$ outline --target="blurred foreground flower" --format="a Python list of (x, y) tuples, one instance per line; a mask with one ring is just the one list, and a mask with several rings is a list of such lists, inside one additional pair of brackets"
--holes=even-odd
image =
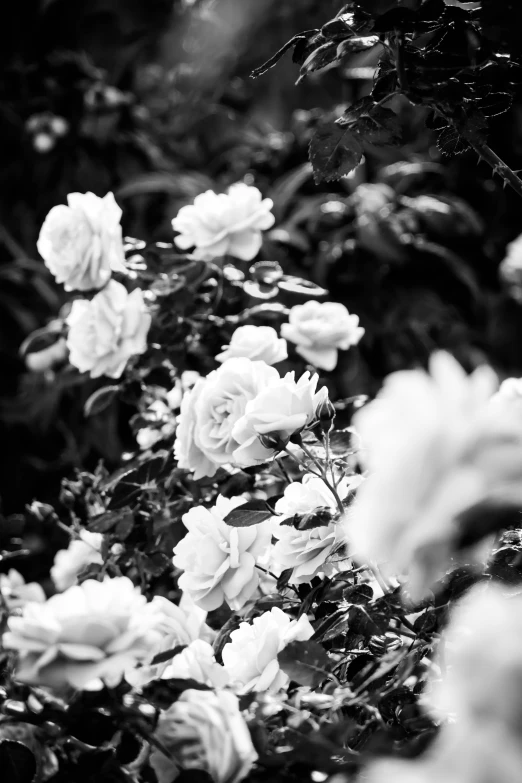
[(296, 305), (290, 310), (289, 322), (281, 325), (281, 334), (287, 340), (295, 344), (297, 353), (314, 366), (331, 372), (337, 366), (338, 356), (338, 350), (346, 350), (358, 344), (363, 335), (365, 330), (359, 326), (359, 317), (349, 313), (344, 305), (334, 302), (326, 302), (322, 303), (311, 300), (302, 305)]
[(224, 645), (222, 656), (225, 669), (229, 672), (231, 680), (242, 686), (242, 692), (278, 691), (288, 685), (289, 677), (280, 669), (277, 656), (290, 642), (309, 640), (315, 631), (305, 614), (298, 620), (294, 620), (279, 608), (275, 607), (253, 619), (252, 623), (241, 622), (238, 628), (230, 634), (231, 641)]
[(103, 199), (89, 192), (84, 194), (72, 193), (67, 196), (68, 205), (59, 205), (52, 208), (42, 226), (37, 244), (38, 250), (46, 265), (59, 283), (63, 283), (66, 291), (84, 291), (103, 287), (111, 277), (112, 270), (122, 269), (124, 265), (124, 255), (120, 220), (123, 213), (110, 192)]
[(257, 758), (247, 726), (240, 712), (237, 697), (226, 691), (210, 691), (186, 690), (170, 708), (161, 713), (155, 736), (171, 754), (173, 759), (168, 758), (159, 749), (153, 748), (150, 758), (150, 763), (160, 783), (172, 783), (178, 772), (176, 761), (185, 769), (198, 769), (207, 771), (216, 783), (237, 783), (246, 777)]
[(183, 251), (195, 246), (194, 256), (199, 259), (208, 261), (218, 257), (229, 255), (245, 261), (252, 260), (260, 250), (262, 243), (261, 232), (272, 227), (275, 221), (274, 217), (270, 211), (273, 205), (272, 199), (263, 199), (259, 189), (242, 183), (231, 186), (227, 194), (217, 194), (210, 190), (196, 197), (193, 204), (181, 208), (177, 216), (172, 222), (172, 228), (180, 234), (174, 240), (176, 245)]
[[(430, 360), (430, 374), (420, 370), (398, 372), (388, 377), (378, 398), (356, 413), (353, 422), (363, 442), (361, 457), (371, 475), (362, 485), (346, 520), (346, 534), (351, 543), (353, 555), (363, 562), (387, 562), (391, 575), (408, 574), (408, 592), (415, 601), (449, 568), (459, 534), (458, 516), (481, 503), (522, 505), (522, 426), (518, 426), (508, 408), (488, 404), (498, 382), (490, 367), (481, 367), (468, 377), (458, 363), (448, 354), (438, 353)], [(485, 554), (479, 546), (470, 556), (479, 563)]]
[(222, 520), (230, 511), (245, 502), (241, 496), (229, 499), (219, 496), (214, 507), (207, 509), (202, 506), (194, 506), (182, 518), (188, 532), (174, 549), (173, 564), (184, 571), (179, 580), (179, 586), (192, 597), (197, 606), (208, 611), (216, 609), (225, 601), (233, 609), (238, 610), (254, 595), (259, 583), (259, 575), (255, 565), (269, 547), (271, 535), (270, 525), (266, 523), (240, 528), (230, 527)]
[(51, 570), (51, 577), (58, 591), (62, 592), (77, 583), (77, 577), (84, 568), (92, 563), (103, 564), (103, 559), (101, 553), (103, 534), (81, 530), (78, 538), (72, 539), (67, 549), (58, 551), (54, 559), (54, 564)]
[(177, 678), (182, 679), (192, 679), (215, 688), (221, 688), (226, 686), (230, 679), (229, 674), (222, 665), (217, 663), (212, 646), (207, 642), (201, 639), (196, 639), (170, 661), (162, 675), (163, 679)]
[(19, 654), (14, 677), (20, 681), (60, 689), (68, 685), (80, 689), (100, 688), (104, 682), (114, 687), (121, 679), (124, 671), (149, 656), (151, 651), (162, 640), (157, 628), (157, 616), (148, 607), (146, 599), (127, 577), (107, 578), (102, 582), (89, 580), (47, 600), (44, 604), (33, 603), (25, 605), (22, 616), (9, 618), (8, 630), (3, 636), (2, 642), (5, 649), (16, 650)]
[(287, 347), (286, 342), (283, 338), (279, 338), (276, 331), (273, 327), (263, 326), (246, 325), (238, 328), (234, 331), (229, 345), (221, 347), (223, 352), (216, 356), (216, 360), (221, 363), (232, 357), (245, 357), (255, 361), (263, 361), (270, 365), (275, 364), (287, 358)]
[(122, 284), (111, 280), (106, 287), (90, 300), (80, 299), (74, 300), (67, 321), (69, 328), (67, 343), (70, 352), (69, 361), (81, 372), (89, 372), (92, 379), (105, 375), (112, 378), (119, 378), (131, 356), (144, 353), (147, 348), (147, 336), (152, 318), (145, 308), (142, 291), (136, 288), (130, 295)]

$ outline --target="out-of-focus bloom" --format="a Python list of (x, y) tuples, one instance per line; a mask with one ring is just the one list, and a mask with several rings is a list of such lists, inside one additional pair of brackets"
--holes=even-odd
[[(362, 441), (361, 458), (369, 469), (370, 476), (362, 485), (347, 517), (346, 532), (354, 556), (363, 561), (387, 562), (392, 575), (407, 574), (409, 578), (408, 591), (414, 600), (443, 575), (453, 553), (453, 541), (459, 536), (458, 516), (473, 506), (485, 501), (501, 504), (522, 504), (522, 428), (514, 425), (513, 417), (489, 403), (498, 380), (490, 367), (480, 367), (469, 377), (451, 355), (439, 352), (430, 360), (430, 374), (420, 370), (397, 372), (389, 377), (377, 399), (356, 413), (353, 421)], [(475, 553), (477, 561), (481, 560), (483, 553), (480, 546)]]
[(7, 574), (0, 574), (0, 593), (5, 604), (10, 612), (16, 609), (21, 609), (28, 603), (42, 603), (46, 601), (46, 597), (43, 589), (40, 584), (35, 582), (31, 583), (26, 583), (22, 575), (14, 569), (10, 569)]
[(112, 270), (122, 269), (124, 265), (124, 254), (120, 221), (122, 213), (111, 192), (101, 199), (90, 192), (84, 194), (78, 193), (69, 194), (67, 198), (68, 205), (59, 205), (52, 208), (42, 226), (37, 244), (38, 250), (46, 265), (59, 283), (63, 283), (67, 291), (77, 290), (82, 291), (103, 287), (111, 277)]
[(68, 352), (65, 338), (59, 338), (56, 342), (44, 349), (27, 354), (25, 360), (27, 368), (32, 372), (36, 372), (43, 373), (66, 360)]
[(157, 620), (155, 627), (160, 635), (160, 640), (156, 646), (151, 652), (149, 659), (136, 668), (131, 669), (125, 673), (126, 680), (136, 687), (141, 687), (152, 680), (162, 676), (169, 665), (169, 661), (156, 664), (150, 663), (156, 656), (182, 645), (189, 645), (196, 640), (203, 640), (207, 643), (213, 639), (214, 633), (206, 623), (207, 612), (195, 605), (190, 595), (184, 592), (178, 605), (161, 596), (155, 596), (148, 606), (149, 611), (155, 615)]
[[(234, 694), (224, 691), (186, 690), (169, 709), (161, 713), (155, 736), (184, 769), (196, 768), (206, 770), (216, 783), (238, 783), (246, 777), (257, 758), (247, 726), (240, 712), (237, 698)], [(156, 774), (159, 783), (172, 783), (178, 771), (176, 763), (154, 747), (150, 757), (150, 763)]]
[[(136, 434), (136, 439), (141, 449), (145, 450), (151, 448), (161, 440), (170, 436), (175, 432), (175, 419), (170, 404), (171, 400), (176, 406), (176, 400), (175, 393), (178, 392), (178, 387), (176, 386), (166, 395), (167, 403), (159, 399), (150, 404), (144, 413), (140, 415), (140, 420), (145, 420), (148, 426), (141, 427)], [(181, 400), (181, 391), (179, 390), (179, 400)]]
[(260, 447), (264, 448), (259, 440), (259, 436), (270, 436), (285, 444), (292, 435), (301, 431), (312, 423), (316, 416), (316, 410), (328, 395), (326, 387), (316, 390), (319, 377), (305, 372), (296, 383), (294, 372), (290, 372), (259, 391), (256, 397), (246, 404), (243, 417), (237, 421), (233, 430), (233, 435), (240, 444), (235, 454), (238, 464), (247, 465), (254, 464), (260, 451)]
[(89, 372), (92, 379), (104, 375), (113, 378), (119, 378), (131, 356), (144, 353), (147, 347), (147, 336), (152, 318), (145, 308), (142, 291), (138, 289), (129, 294), (123, 285), (111, 279), (106, 287), (90, 300), (74, 300), (67, 322), (69, 329), (67, 344), (70, 352), (69, 361), (82, 372)]
[(259, 582), (256, 564), (269, 546), (271, 536), (270, 525), (265, 523), (239, 528), (229, 526), (222, 520), (230, 511), (245, 502), (243, 498), (237, 497), (229, 499), (219, 496), (215, 505), (210, 510), (200, 506), (194, 507), (181, 517), (188, 532), (174, 549), (173, 564), (184, 571), (179, 580), (180, 589), (190, 594), (197, 606), (208, 611), (217, 609), (225, 600), (232, 609), (240, 609), (256, 592)]
[(289, 322), (282, 324), (281, 329), (282, 336), (296, 345), (296, 351), (307, 361), (319, 368), (329, 371), (335, 369), (338, 359), (338, 350), (346, 350), (358, 344), (363, 335), (365, 330), (359, 326), (359, 316), (349, 313), (346, 307), (340, 303), (330, 302), (320, 303), (315, 300), (311, 300), (302, 305), (297, 305), (292, 308), (289, 315)]
[(8, 621), (8, 631), (4, 633), (2, 641), (4, 648), (18, 651), (19, 657), (14, 677), (23, 682), (55, 688), (61, 688), (67, 685), (80, 689), (101, 687), (103, 681), (113, 686), (119, 682), (125, 671), (148, 657), (162, 639), (156, 628), (157, 616), (147, 608), (147, 600), (127, 577), (107, 578), (103, 582), (88, 580), (48, 599), (45, 603), (27, 603), (20, 617), (11, 617)]
[(217, 663), (212, 646), (204, 640), (198, 639), (191, 643), (170, 661), (162, 675), (163, 679), (177, 678), (182, 679), (192, 679), (215, 688), (224, 688), (228, 683), (230, 678), (228, 673), (223, 666)]
[(517, 238), (507, 245), (505, 258), (501, 263), (499, 269), (499, 274), (501, 279), (507, 286), (511, 294), (516, 301), (522, 302), (522, 233)]
[(245, 261), (252, 260), (260, 250), (262, 243), (262, 231), (272, 227), (275, 221), (271, 210), (273, 203), (271, 199), (263, 199), (259, 189), (239, 183), (232, 186), (226, 194), (217, 194), (210, 190), (196, 197), (193, 204), (181, 208), (177, 216), (172, 222), (172, 228), (180, 234), (174, 240), (176, 245), (183, 250), (195, 247), (194, 256), (199, 259), (208, 261), (218, 257), (229, 255)]
[(185, 394), (182, 402), (175, 446), (175, 454), (180, 467), (193, 470), (195, 479), (214, 475), (220, 465), (228, 463), (245, 466), (268, 460), (273, 454), (272, 450), (264, 449), (259, 442), (254, 461), (241, 462), (237, 451), (241, 445), (234, 435), (234, 427), (244, 414), (246, 406), (263, 388), (280, 380), (278, 371), (264, 362), (254, 362), (245, 358), (235, 358), (227, 361), (205, 378), (200, 378), (191, 391)]
[(290, 678), (280, 669), (277, 656), (290, 642), (307, 640), (313, 635), (314, 631), (306, 615), (302, 615), (299, 620), (293, 620), (284, 612), (276, 607), (253, 619), (252, 623), (244, 622), (240, 623), (239, 628), (233, 631), (230, 636), (231, 641), (224, 646), (222, 653), (223, 663), (232, 680), (242, 686), (242, 692), (263, 691), (277, 691), (287, 686)]
[(245, 357), (252, 360), (263, 361), (270, 365), (275, 364), (287, 358), (287, 349), (286, 340), (279, 337), (275, 329), (268, 326), (245, 325), (234, 330), (229, 346), (222, 346), (222, 352), (215, 357), (218, 362), (222, 362), (234, 357)]
[(491, 397), (491, 404), (496, 406), (499, 410), (504, 409), (506, 413), (508, 408), (511, 413), (518, 416), (522, 416), (522, 378), (508, 378), (502, 382), (498, 391)]
[[(277, 541), (271, 552), (273, 562), (279, 570), (292, 569), (292, 575), (289, 581), (293, 584), (307, 583), (320, 572), (330, 569), (326, 562), (327, 558), (340, 546), (345, 542), (345, 534), (343, 526), (337, 521), (333, 521), (328, 524), (307, 530), (299, 530), (290, 525), (282, 525), (281, 521), (296, 514), (308, 514), (319, 508), (326, 508), (334, 515), (338, 511), (336, 501), (332, 493), (321, 478), (307, 473), (301, 482), (294, 482), (286, 487), (283, 497), (275, 504), (275, 510), (284, 516), (273, 517), (273, 535)], [(359, 485), (362, 480), (359, 476), (341, 479), (336, 489), (341, 500)]]
[(51, 577), (58, 591), (63, 592), (77, 583), (77, 577), (84, 568), (92, 563), (103, 564), (103, 559), (101, 553), (103, 534), (81, 530), (78, 538), (72, 539), (67, 549), (58, 551), (54, 559), (54, 564), (51, 570)]

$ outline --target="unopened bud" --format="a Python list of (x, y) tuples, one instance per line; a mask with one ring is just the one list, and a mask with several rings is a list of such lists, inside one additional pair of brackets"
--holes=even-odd
[(319, 424), (319, 428), (324, 434), (328, 433), (332, 430), (336, 412), (334, 407), (328, 396), (326, 396), (317, 407), (315, 414)]

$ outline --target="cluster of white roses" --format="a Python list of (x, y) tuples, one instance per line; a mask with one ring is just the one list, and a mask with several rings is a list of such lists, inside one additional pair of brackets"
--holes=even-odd
[(130, 357), (145, 352), (151, 317), (147, 311), (141, 290), (136, 289), (129, 293), (124, 285), (111, 278), (113, 271), (124, 272), (124, 253), (120, 221), (122, 213), (111, 192), (102, 199), (89, 192), (85, 194), (76, 193), (68, 194), (68, 204), (55, 206), (44, 221), (37, 244), (41, 256), (58, 283), (63, 283), (66, 291), (88, 292), (97, 291), (93, 298), (74, 299), (67, 321), (68, 328), (67, 345), (70, 363), (82, 372), (88, 372), (94, 378), (104, 375), (113, 378), (120, 377)]

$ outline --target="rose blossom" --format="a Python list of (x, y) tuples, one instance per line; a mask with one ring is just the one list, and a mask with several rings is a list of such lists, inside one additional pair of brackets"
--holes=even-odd
[(151, 650), (148, 660), (136, 668), (131, 669), (125, 673), (126, 680), (136, 687), (141, 687), (152, 680), (162, 676), (169, 665), (169, 661), (152, 665), (152, 660), (159, 654), (173, 649), (182, 645), (190, 645), (193, 641), (202, 639), (207, 642), (213, 639), (214, 633), (206, 623), (207, 612), (196, 606), (189, 594), (184, 593), (178, 606), (162, 596), (155, 596), (148, 606), (148, 610), (156, 616), (157, 620), (155, 627), (160, 635), (159, 643)]
[(245, 325), (236, 329), (232, 335), (229, 345), (222, 346), (222, 352), (215, 357), (218, 362), (223, 362), (230, 358), (237, 357), (244, 357), (254, 360), (263, 361), (270, 365), (275, 364), (287, 358), (287, 347), (286, 342), (283, 338), (279, 338), (275, 329), (268, 326)]
[(162, 639), (156, 628), (157, 616), (147, 608), (147, 600), (127, 577), (105, 578), (103, 582), (88, 580), (48, 599), (44, 604), (31, 603), (24, 607), (22, 616), (10, 618), (2, 640), (4, 648), (18, 651), (19, 657), (14, 677), (23, 682), (56, 688), (69, 685), (79, 689), (101, 687), (102, 681), (116, 686), (125, 671), (150, 655), (151, 651)]
[(0, 594), (8, 610), (11, 611), (22, 608), (28, 603), (44, 603), (46, 599), (45, 593), (41, 585), (35, 582), (26, 583), (22, 575), (14, 569), (10, 569), (7, 574), (0, 574)]
[[(238, 783), (246, 777), (257, 758), (248, 728), (239, 709), (238, 699), (234, 694), (219, 690), (215, 692), (187, 689), (173, 705), (161, 713), (155, 735), (158, 740), (185, 769), (195, 768), (206, 770), (216, 783)], [(177, 775), (178, 769), (174, 760), (169, 758), (157, 748), (153, 747), (150, 758), (150, 763), (160, 783), (171, 783)]]
[(504, 409), (507, 413), (508, 408), (512, 415), (521, 417), (522, 413), (522, 378), (508, 378), (502, 382), (498, 391), (491, 398), (490, 404), (495, 406), (500, 410)]
[[(458, 516), (474, 505), (485, 501), (502, 503), (522, 503), (522, 428), (514, 426), (513, 415), (489, 403), (497, 382), (494, 372), (489, 367), (479, 367), (469, 378), (453, 357), (441, 351), (430, 359), (430, 374), (420, 370), (396, 372), (387, 379), (378, 398), (356, 413), (354, 423), (364, 445), (361, 455), (370, 471), (370, 476), (362, 485), (348, 515), (346, 530), (354, 554), (363, 560), (387, 561), (392, 574), (409, 574), (408, 592), (419, 598), (443, 573), (451, 558), (454, 539), (459, 535)], [(482, 555), (481, 546), (473, 555), (478, 562)]]
[[(338, 521), (333, 521), (328, 524), (307, 530), (299, 530), (290, 525), (281, 525), (282, 521), (296, 514), (306, 514), (318, 508), (328, 508), (334, 515), (338, 512), (336, 500), (332, 493), (321, 478), (307, 473), (300, 482), (293, 482), (286, 487), (283, 497), (275, 503), (275, 511), (283, 516), (273, 517), (273, 536), (278, 540), (272, 550), (272, 561), (279, 570), (293, 569), (289, 581), (293, 584), (309, 583), (316, 574), (331, 567), (324, 563), (330, 555), (345, 542), (345, 533)], [(341, 479), (337, 487), (338, 496), (343, 499), (361, 483), (360, 475)]]
[(106, 287), (90, 300), (74, 300), (67, 322), (69, 329), (67, 344), (70, 352), (69, 361), (82, 372), (89, 372), (92, 379), (104, 375), (113, 378), (119, 378), (131, 356), (144, 353), (147, 347), (146, 337), (150, 326), (151, 318), (145, 307), (142, 291), (138, 289), (129, 294), (123, 285), (111, 279)]
[[(264, 387), (280, 379), (279, 372), (264, 362), (254, 362), (245, 358), (234, 358), (227, 361), (205, 378), (200, 378), (191, 391), (183, 396), (175, 446), (175, 455), (180, 467), (193, 470), (195, 479), (214, 475), (220, 465), (229, 463), (240, 464), (236, 450), (242, 445), (234, 438), (233, 427), (243, 415), (247, 402), (255, 397)], [(266, 461), (274, 454), (272, 450), (264, 448), (258, 441), (253, 461), (244, 463), (244, 467)]]
[(38, 250), (48, 268), (55, 277), (58, 283), (63, 283), (66, 291), (76, 290), (82, 291), (103, 287), (111, 277), (111, 270), (117, 270), (124, 267), (124, 255), (120, 222), (122, 211), (116, 202), (112, 192), (101, 198), (89, 192), (84, 194), (72, 193), (67, 196), (68, 206), (60, 205), (53, 207), (43, 223), (37, 244)]
[(357, 345), (364, 334), (364, 329), (359, 326), (359, 317), (349, 313), (345, 306), (339, 303), (331, 302), (320, 303), (315, 300), (311, 300), (302, 305), (295, 305), (291, 310), (289, 316), (289, 322), (281, 325), (281, 335), (289, 341), (295, 344), (297, 353), (313, 365), (324, 370), (331, 371), (336, 367), (338, 359), (338, 349), (346, 350), (352, 346)]
[(177, 216), (172, 222), (172, 228), (180, 234), (173, 240), (180, 249), (187, 250), (195, 245), (194, 256), (199, 259), (208, 261), (227, 254), (246, 261), (252, 260), (260, 250), (262, 243), (261, 231), (271, 228), (276, 220), (270, 211), (273, 205), (272, 199), (263, 199), (259, 190), (243, 183), (238, 183), (229, 188), (228, 194), (217, 194), (210, 190), (196, 197), (193, 204), (181, 208)]
[(80, 530), (79, 537), (71, 540), (67, 549), (58, 551), (54, 559), (54, 564), (51, 570), (51, 577), (58, 591), (62, 592), (77, 583), (77, 578), (80, 572), (91, 563), (103, 564), (103, 559), (101, 553), (103, 534)]
[(197, 606), (208, 611), (217, 609), (225, 600), (232, 609), (240, 609), (256, 592), (259, 582), (259, 577), (255, 566), (258, 560), (269, 546), (271, 537), (270, 526), (264, 523), (241, 528), (228, 526), (223, 520), (230, 511), (245, 502), (244, 498), (238, 497), (228, 499), (218, 495), (215, 506), (209, 509), (199, 506), (192, 508), (181, 518), (188, 532), (174, 549), (173, 564), (184, 571), (179, 580), (180, 588), (190, 594)]
[(204, 640), (196, 639), (168, 663), (162, 675), (162, 679), (192, 679), (216, 688), (225, 687), (229, 681), (229, 675), (221, 664), (217, 663), (212, 646)]
[(242, 685), (242, 692), (278, 691), (288, 685), (290, 677), (280, 670), (277, 656), (290, 642), (307, 640), (315, 633), (306, 615), (302, 615), (299, 620), (293, 620), (279, 608), (275, 607), (255, 618), (252, 623), (241, 622), (238, 629), (231, 632), (230, 637), (231, 641), (225, 644), (222, 653), (223, 663), (232, 680)]
[(284, 444), (294, 434), (299, 432), (312, 423), (315, 418), (317, 407), (329, 396), (325, 386), (317, 392), (318, 375), (311, 376), (307, 371), (295, 382), (295, 372), (290, 372), (261, 389), (255, 397), (246, 404), (243, 417), (236, 422), (232, 432), (234, 438), (241, 444), (234, 454), (239, 465), (255, 464), (254, 460), (259, 446), (259, 435), (269, 435), (279, 438)]

